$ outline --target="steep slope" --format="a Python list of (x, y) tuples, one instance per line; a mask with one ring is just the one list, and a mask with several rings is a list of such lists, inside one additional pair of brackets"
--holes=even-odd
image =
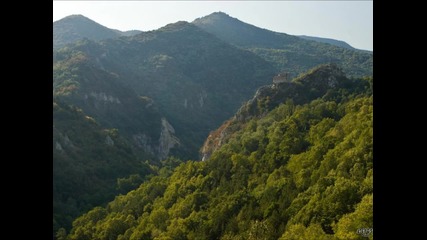
[(62, 47), (69, 43), (73, 43), (77, 41), (85, 38), (93, 40), (99, 40), (111, 38), (115, 38), (121, 36), (131, 36), (142, 32), (137, 30), (123, 32), (105, 27), (86, 17), (82, 15), (71, 15), (57, 21), (53, 22), (53, 47), (58, 48)]
[[(160, 151), (165, 151), (158, 148), (161, 134), (163, 116), (159, 113), (158, 108), (154, 101), (150, 98), (143, 95), (139, 95), (132, 89), (122, 83), (120, 78), (115, 74), (105, 70), (94, 64), (89, 56), (82, 51), (67, 48), (54, 52), (53, 83), (53, 96), (68, 104), (76, 106), (80, 108), (87, 114), (92, 117), (105, 128), (116, 128), (135, 145), (139, 147), (144, 153), (150, 153), (154, 156)], [(94, 48), (95, 44), (89, 41), (79, 43), (82, 44), (75, 47)]]
[(119, 193), (129, 191), (130, 189), (117, 189), (117, 178), (127, 178), (134, 173), (134, 180), (132, 187), (136, 188), (147, 174), (151, 173), (149, 166), (141, 161), (143, 157), (142, 153), (137, 154), (129, 142), (124, 139), (116, 129), (106, 129), (101, 127), (92, 117), (88, 116), (80, 109), (68, 105), (54, 98), (53, 107), (53, 230), (55, 231), (62, 227), (70, 229), (72, 220), (84, 212), (96, 206), (102, 205), (110, 201)]
[(300, 35), (302, 36), (297, 36), (299, 37), (307, 40), (311, 40), (323, 43), (326, 43), (340, 47), (349, 49), (354, 50), (356, 49), (344, 41), (333, 39), (327, 38), (323, 38), (310, 36)]
[(73, 218), (92, 207), (101, 205), (117, 194), (117, 178), (130, 178), (124, 182), (134, 182), (136, 172), (143, 178), (147, 166), (140, 163), (148, 161), (159, 166), (159, 160), (171, 155), (178, 155), (184, 159), (197, 158), (199, 148), (210, 131), (235, 112), (242, 101), (252, 95), (256, 88), (266, 83), (255, 77), (273, 75), (274, 71), (268, 63), (249, 52), (240, 50), (225, 43), (213, 36), (188, 23), (178, 23), (135, 37), (114, 38), (107, 41), (96, 42), (86, 39), (53, 51), (54, 140), (54, 229), (61, 227), (68, 229)]
[(266, 93), (253, 99), (282, 99), (282, 102), (264, 106), (260, 105), (260, 111), (243, 120), (233, 119), (235, 128), (227, 133), (228, 137), (206, 162), (196, 162), (190, 161), (177, 167), (172, 173), (165, 171), (126, 195), (118, 197), (105, 208), (97, 207), (75, 220), (69, 235), (70, 239), (351, 239), (358, 239), (357, 228), (372, 228), (372, 89), (368, 79), (349, 79), (333, 66), (322, 66), (292, 82), (305, 88), (319, 87), (323, 93), (300, 98), (298, 88), (283, 94), (272, 90), (273, 96)]
[(227, 121), (220, 127), (216, 130), (210, 133), (201, 150), (202, 159), (207, 160), (213, 152), (217, 149), (231, 137), (231, 133), (235, 131), (241, 126), (253, 118), (264, 115), (281, 104), (289, 100), (298, 105), (306, 104), (318, 98), (328, 99), (340, 102), (342, 97), (351, 94), (359, 94), (363, 92), (367, 92), (367, 89), (371, 87), (369, 81), (361, 81), (358, 79), (351, 79), (347, 78), (341, 69), (336, 64), (327, 64), (312, 69), (307, 73), (287, 82), (274, 83), (270, 85), (264, 86), (258, 89), (254, 97), (241, 107), (233, 117)]
[(372, 75), (373, 57), (373, 53), (348, 49), (324, 43), (304, 39), (283, 33), (279, 33), (264, 29), (245, 23), (222, 12), (216, 12), (204, 17), (194, 20), (193, 24), (229, 43), (234, 45), (251, 51), (274, 65), (278, 71), (287, 71), (294, 77), (320, 64), (335, 63), (342, 67), (345, 73), (352, 76), (367, 76)]
[[(153, 152), (161, 159), (171, 154), (185, 158), (197, 158), (199, 148), (209, 132), (231, 116), (245, 100), (252, 96), (258, 87), (266, 84), (266, 80), (275, 74), (274, 68), (267, 62), (251, 53), (232, 46), (191, 24), (183, 21), (163, 27), (158, 30), (144, 33), (130, 37), (109, 39), (98, 42), (87, 40), (81, 41), (64, 49), (54, 51), (54, 93), (68, 103), (76, 105), (95, 118), (103, 126), (116, 128), (134, 142), (145, 142), (154, 149), (159, 149)], [(142, 107), (138, 100), (147, 102)], [(70, 93), (63, 93), (66, 89)], [(161, 134), (167, 130), (168, 134)]]

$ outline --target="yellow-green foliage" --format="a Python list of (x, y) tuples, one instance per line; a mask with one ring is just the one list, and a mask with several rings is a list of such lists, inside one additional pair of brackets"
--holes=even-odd
[(105, 208), (97, 208), (77, 219), (68, 239), (135, 239), (361, 239), (356, 230), (362, 228), (372, 228), (372, 176), (373, 172), (372, 137), (372, 96), (367, 93), (338, 102), (318, 99), (303, 105), (295, 105), (289, 100), (262, 117), (254, 118), (245, 124), (205, 162), (189, 162), (181, 164), (173, 171), (153, 178), (125, 196), (119, 196)]

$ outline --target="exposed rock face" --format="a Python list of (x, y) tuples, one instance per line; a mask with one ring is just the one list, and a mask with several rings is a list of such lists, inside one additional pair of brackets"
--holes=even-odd
[(292, 99), (295, 104), (303, 104), (323, 96), (329, 91), (339, 88), (344, 88), (350, 81), (345, 75), (340, 68), (333, 64), (328, 64), (315, 68), (305, 75), (296, 78), (291, 81), (276, 82), (270, 85), (260, 87), (256, 92), (253, 98), (240, 108), (233, 118), (226, 122), (216, 130), (210, 133), (201, 150), (201, 155), (202, 161), (209, 159), (213, 152), (217, 149), (229, 139), (229, 133), (234, 131), (233, 129), (254, 117), (260, 116), (274, 108), (288, 99)]
[(92, 92), (88, 95), (90, 96), (86, 95), (85, 94), (85, 99), (88, 99), (89, 97), (93, 98), (98, 101), (103, 102), (107, 102), (121, 104), (121, 101), (116, 97), (114, 97), (103, 92), (98, 93), (94, 92)]
[(157, 145), (156, 141), (153, 141), (151, 137), (145, 134), (141, 133), (134, 134), (132, 137), (135, 144), (138, 148), (142, 149), (146, 152), (154, 155), (161, 160), (167, 158), (171, 149), (179, 145), (180, 145), (180, 141), (175, 135), (175, 130), (173, 126), (168, 122), (166, 118), (161, 118), (160, 136)]
[(56, 150), (61, 151), (63, 151), (63, 149), (60, 143), (58, 142), (56, 142), (55, 145)]
[(110, 146), (114, 146), (114, 142), (109, 135), (108, 137), (107, 135), (105, 142), (106, 144)]
[(150, 137), (144, 134), (140, 133), (136, 134), (135, 134), (132, 136), (133, 140), (137, 147), (142, 149), (146, 152), (155, 155), (155, 153), (154, 149), (152, 145), (152, 141)]
[[(63, 134), (60, 132), (59, 131), (55, 142), (55, 148), (57, 151), (62, 152), (68, 149), (72, 149), (76, 147), (74, 145), (72, 142), (69, 138), (67, 134)], [(54, 127), (54, 132), (57, 131)]]
[(163, 159), (167, 157), (169, 153), (170, 149), (177, 145), (181, 144), (180, 143), (179, 139), (173, 134), (175, 134), (175, 130), (171, 124), (164, 118), (162, 118), (161, 121), (161, 131), (159, 140), (158, 153), (157, 155), (159, 159)]
[(188, 105), (188, 101), (186, 98), (184, 101), (184, 107), (186, 110)]
[(227, 121), (227, 122), (223, 124), (220, 128), (210, 133), (202, 148), (201, 152), (202, 154), (202, 161), (204, 161), (210, 158), (211, 154), (222, 145), (224, 139), (227, 135), (227, 131), (231, 121)]
[(206, 91), (203, 90), (200, 94), (199, 92), (199, 96), (197, 97), (199, 97), (198, 101), (201, 109), (202, 108), (203, 108), (206, 97), (207, 99), (207, 95)]
[(67, 134), (65, 134), (65, 135), (62, 140), (63, 140), (64, 145), (67, 147), (74, 147), (73, 143), (72, 143)]

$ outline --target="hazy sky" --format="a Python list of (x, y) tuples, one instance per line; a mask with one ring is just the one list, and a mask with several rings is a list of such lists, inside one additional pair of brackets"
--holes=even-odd
[(213, 12), (221, 11), (244, 22), (263, 28), (279, 32), (295, 35), (304, 35), (331, 38), (345, 41), (354, 47), (361, 49), (373, 50), (373, 1), (346, 1), (341, 1), (53, 1), (53, 22), (72, 14), (81, 14), (107, 27), (124, 31), (133, 29), (145, 31), (157, 29), (167, 24), (182, 20), (190, 22), (199, 17), (205, 16)]

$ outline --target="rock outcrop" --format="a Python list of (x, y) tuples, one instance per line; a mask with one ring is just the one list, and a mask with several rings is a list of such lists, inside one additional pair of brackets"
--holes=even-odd
[(137, 133), (132, 136), (133, 141), (136, 146), (137, 147), (141, 149), (150, 154), (155, 155), (155, 149), (153, 146), (153, 145), (152, 141), (150, 137), (142, 133)]
[(201, 150), (201, 157), (202, 161), (209, 159), (213, 152), (229, 139), (229, 132), (233, 132), (244, 123), (255, 117), (259, 117), (290, 99), (297, 104), (302, 104), (307, 103), (315, 99), (326, 95), (339, 88), (345, 88), (350, 85), (352, 80), (348, 79), (339, 67), (334, 64), (326, 64), (313, 69), (306, 74), (294, 79), (290, 81), (275, 82), (270, 85), (260, 87), (256, 92), (253, 98), (241, 107), (235, 115), (216, 130), (211, 132), (205, 142)]
[(110, 136), (108, 134), (105, 140), (105, 143), (110, 146), (114, 146), (114, 142)]
[(158, 153), (157, 155), (159, 159), (163, 159), (167, 157), (169, 154), (170, 149), (180, 144), (180, 143), (179, 139), (175, 136), (175, 130), (171, 124), (165, 119), (167, 118), (162, 118), (161, 121), (161, 131), (159, 140)]

